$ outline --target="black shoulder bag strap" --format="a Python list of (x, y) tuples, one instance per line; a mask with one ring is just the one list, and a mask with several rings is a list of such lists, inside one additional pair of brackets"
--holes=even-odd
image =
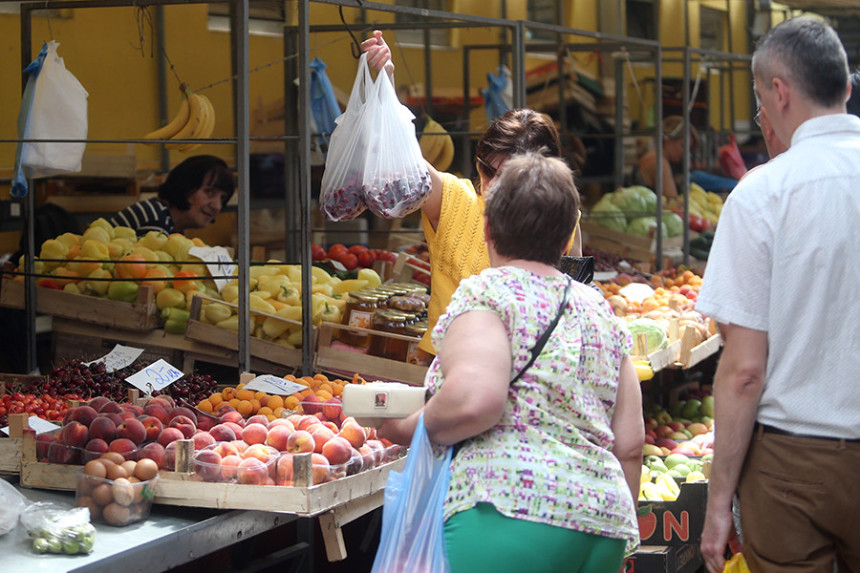
[[(567, 305), (571, 283), (571, 279), (567, 276), (567, 283), (564, 292), (562, 301), (554, 318), (542, 335), (536, 342), (530, 351), (531, 357), (529, 361), (516, 375), (509, 384), (509, 387), (518, 381), (527, 370), (533, 365), (537, 358), (541, 353), (545, 345), (561, 318)], [(465, 442), (465, 440), (453, 445), (452, 459), (455, 457)]]

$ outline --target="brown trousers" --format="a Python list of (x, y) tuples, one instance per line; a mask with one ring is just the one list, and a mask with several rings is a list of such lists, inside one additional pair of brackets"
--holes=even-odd
[(750, 446), (738, 487), (745, 558), (753, 572), (774, 573), (833, 573), (837, 563), (839, 573), (860, 573), (860, 443), (764, 433), (757, 425)]

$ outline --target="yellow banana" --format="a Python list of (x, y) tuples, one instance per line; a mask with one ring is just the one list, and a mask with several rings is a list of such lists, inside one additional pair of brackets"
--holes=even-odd
[[(202, 103), (198, 95), (187, 91), (189, 111), (189, 117), (187, 123), (170, 139), (179, 140), (184, 140), (193, 138), (195, 133), (199, 133), (201, 128), (202, 123), (205, 119)], [(178, 149), (189, 144), (179, 144), (173, 143), (164, 146), (169, 149)]]
[(434, 167), (439, 171), (446, 171), (450, 166), (453, 160), (455, 150), (453, 140), (449, 135), (443, 136), (436, 136), (444, 141), (442, 151), (438, 156), (435, 162), (432, 163)]
[(172, 138), (175, 134), (187, 124), (189, 116), (189, 108), (187, 95), (183, 92), (183, 97), (178, 112), (174, 118), (166, 125), (145, 135), (142, 139), (149, 140), (164, 140)]
[(419, 141), (419, 145), (421, 149), (423, 157), (429, 162), (435, 166), (435, 162), (443, 150), (445, 137), (442, 135), (435, 135), (447, 133), (443, 127), (433, 119), (428, 117), (424, 127), (424, 132)]
[[(206, 139), (210, 137), (214, 129), (215, 119), (215, 113), (214, 108), (207, 96), (200, 94), (194, 94), (200, 101), (202, 113), (204, 117), (202, 124), (199, 130), (191, 136), (196, 139)], [(189, 152), (201, 146), (200, 142), (182, 146), (178, 150), (181, 152)]]

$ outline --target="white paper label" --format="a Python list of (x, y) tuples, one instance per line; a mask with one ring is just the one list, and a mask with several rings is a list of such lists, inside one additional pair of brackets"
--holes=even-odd
[[(60, 429), (60, 426), (36, 416), (30, 416), (28, 420), (29, 428), (33, 429), (37, 434), (53, 432)], [(0, 431), (7, 435), (11, 434), (8, 426), (0, 429)]]
[(169, 385), (185, 375), (185, 374), (161, 358), (158, 361), (131, 376), (125, 379), (126, 381), (146, 394), (150, 394), (155, 391), (161, 391)]
[(132, 364), (142, 353), (143, 349), (134, 348), (117, 344), (106, 356), (84, 364), (88, 366), (100, 362), (104, 362), (105, 366), (105, 371), (109, 373), (126, 367)]
[(286, 395), (290, 395), (307, 388), (306, 386), (272, 375), (267, 374), (258, 376), (253, 379), (244, 386), (244, 388), (255, 391), (261, 391), (269, 394)]
[[(224, 247), (217, 246), (215, 247), (193, 247), (189, 249), (188, 253), (201, 259), (205, 264), (211, 276), (224, 276), (231, 277), (235, 273), (236, 265), (233, 261), (228, 252)], [(227, 278), (215, 278), (214, 280), (218, 293), (231, 280)]]

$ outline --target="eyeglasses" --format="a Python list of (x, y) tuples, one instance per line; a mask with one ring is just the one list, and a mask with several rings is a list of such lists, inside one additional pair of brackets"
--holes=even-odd
[(486, 162), (476, 156), (476, 163), (479, 169), (486, 179), (489, 180), (495, 178), (498, 172), (498, 168), (493, 167)]
[(756, 126), (760, 128), (761, 126), (761, 122), (762, 106), (758, 106), (755, 114), (753, 120)]

